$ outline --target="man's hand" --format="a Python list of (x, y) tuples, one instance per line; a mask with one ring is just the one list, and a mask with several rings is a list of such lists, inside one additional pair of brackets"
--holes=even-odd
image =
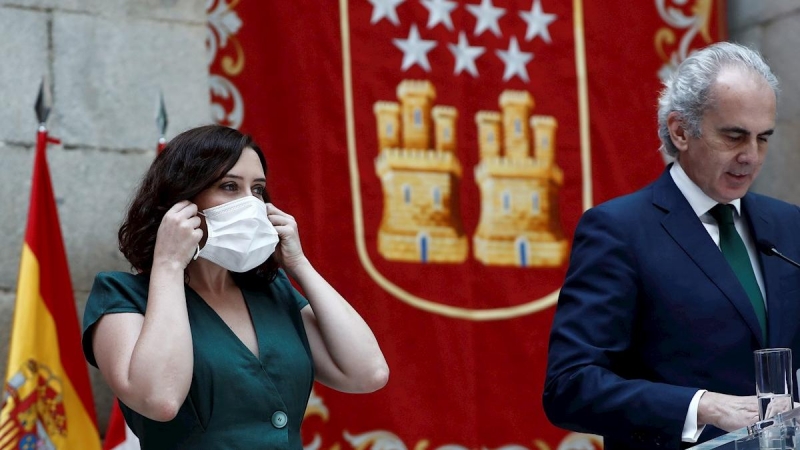
[(771, 400), (767, 406), (765, 413), (764, 419), (769, 419), (775, 416), (780, 413), (787, 412), (794, 408), (794, 404), (790, 398), (786, 397), (776, 397)]
[(711, 392), (706, 392), (701, 396), (698, 408), (698, 426), (707, 425), (711, 425), (728, 432), (753, 424), (759, 420), (758, 413), (758, 405), (756, 396), (734, 396)]

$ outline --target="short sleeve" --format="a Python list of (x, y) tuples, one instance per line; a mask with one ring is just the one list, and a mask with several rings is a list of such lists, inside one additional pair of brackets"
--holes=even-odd
[(148, 275), (138, 275), (122, 272), (101, 272), (96, 276), (85, 307), (83, 318), (82, 347), (86, 359), (91, 365), (98, 367), (93, 352), (91, 337), (91, 329), (104, 315), (118, 313), (135, 313), (144, 314), (146, 308), (149, 279)]
[(306, 298), (296, 289), (295, 289), (290, 280), (283, 270), (284, 269), (280, 269), (274, 281), (270, 286), (274, 294), (278, 297), (283, 297), (297, 305), (297, 310), (301, 310), (309, 304)]

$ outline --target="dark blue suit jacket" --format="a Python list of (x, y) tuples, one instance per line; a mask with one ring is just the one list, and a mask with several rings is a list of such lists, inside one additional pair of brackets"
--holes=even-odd
[[(766, 292), (768, 315), (768, 344), (763, 342), (755, 313), (743, 288), (711, 237), (673, 181), (667, 168), (658, 180), (638, 192), (609, 201), (585, 212), (576, 229), (568, 273), (561, 291), (550, 337), (547, 374), (543, 399), (546, 415), (556, 426), (605, 436), (606, 449), (680, 448), (682, 430), (690, 401), (698, 389), (740, 396), (755, 395), (753, 350), (765, 347), (792, 347), (795, 372), (800, 358), (800, 270), (775, 257), (759, 256)], [(769, 239), (785, 256), (800, 260), (800, 209), (794, 205), (750, 192), (742, 200), (742, 210), (749, 223), (754, 240)], [(700, 442), (724, 433), (707, 425)]]

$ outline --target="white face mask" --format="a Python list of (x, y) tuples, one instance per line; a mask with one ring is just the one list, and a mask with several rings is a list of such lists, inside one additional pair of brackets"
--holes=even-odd
[(198, 250), (194, 258), (201, 257), (234, 272), (244, 273), (264, 263), (274, 251), (279, 241), (278, 234), (274, 227), (268, 219), (264, 202), (253, 196), (248, 196), (243, 198), (232, 201), (204, 210), (201, 214), (205, 216), (208, 235), (204, 248)]

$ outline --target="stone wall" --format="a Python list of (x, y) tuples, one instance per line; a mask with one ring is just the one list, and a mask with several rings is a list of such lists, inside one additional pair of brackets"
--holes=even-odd
[[(128, 270), (129, 266), (116, 249), (116, 232), (126, 205), (140, 177), (154, 156), (158, 133), (155, 120), (158, 91), (163, 91), (170, 121), (167, 138), (187, 128), (211, 122), (205, 41), (206, 31), (205, 2), (197, 0), (0, 0), (0, 123), (0, 179), (5, 190), (0, 200), (0, 374), (5, 382), (8, 347), (20, 257), (26, 223), (37, 122), (34, 105), (41, 80), (47, 75), (55, 102), (47, 125), (52, 136), (62, 139), (62, 145), (50, 145), (48, 157), (79, 315), (83, 313), (83, 306), (95, 274), (102, 270)], [(91, 368), (100, 430), (105, 430), (112, 397), (96, 370)]]
[(778, 104), (778, 116), (775, 135), (770, 139), (768, 155), (760, 176), (753, 186), (753, 190), (785, 200), (796, 204), (800, 203), (800, 184), (796, 181), (800, 172), (800, 58), (796, 50), (800, 47), (800, 3), (796, 0), (772, 0), (764, 1), (742, 0), (728, 0), (728, 24), (730, 40), (744, 44), (760, 50), (781, 82), (781, 93)]

